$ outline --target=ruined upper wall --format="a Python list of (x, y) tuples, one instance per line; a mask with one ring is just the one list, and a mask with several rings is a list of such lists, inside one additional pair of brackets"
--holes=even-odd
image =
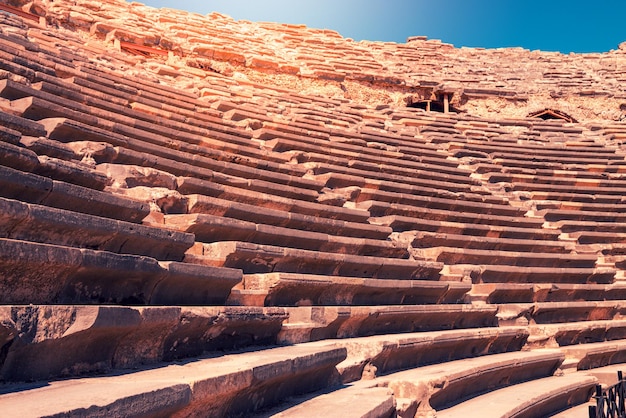
[(511, 48), (497, 49), (457, 48), (439, 41), (417, 37), (404, 44), (362, 41), (358, 42), (344, 38), (336, 32), (297, 25), (238, 21), (215, 12), (206, 16), (168, 9), (156, 9), (120, 0), (94, 1), (53, 0), (19, 1), (8, 2), (46, 18), (47, 24), (81, 33), (87, 40), (103, 42), (112, 46), (116, 40), (143, 45), (170, 51), (169, 64), (216, 72), (236, 79), (278, 85), (298, 92), (344, 98), (369, 105), (386, 104), (404, 105), (409, 101), (435, 98), (443, 92), (448, 93), (455, 108), (477, 116), (525, 117), (531, 112), (546, 108), (558, 109), (580, 120), (619, 120), (624, 118), (626, 103), (626, 43), (616, 50), (600, 54), (564, 54)]

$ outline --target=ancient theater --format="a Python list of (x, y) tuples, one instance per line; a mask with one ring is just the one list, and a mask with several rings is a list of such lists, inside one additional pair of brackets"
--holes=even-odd
[(626, 333), (626, 42), (604, 53), (563, 53), (513, 48), (462, 48), (424, 36), (412, 36), (403, 43), (356, 41), (334, 31), (301, 25), (237, 20), (217, 12), (203, 15), (118, 0), (0, 0), (0, 417), (431, 417), (624, 417)]

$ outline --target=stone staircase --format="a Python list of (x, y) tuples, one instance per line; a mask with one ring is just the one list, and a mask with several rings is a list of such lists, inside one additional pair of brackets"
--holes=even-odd
[[(535, 77), (549, 79), (550, 88), (573, 93), (592, 79), (600, 95), (620, 76), (606, 77), (606, 84), (575, 69), (571, 80), (559, 76), (577, 57), (548, 54), (545, 62), (522, 83), (506, 70), (511, 54), (524, 63), (537, 62), (528, 51), (478, 51), (417, 39), (404, 45), (351, 42), (332, 32), (287, 25), (240, 23), (216, 14), (205, 17), (112, 1), (69, 8), (67, 2), (22, 4), (24, 10), (46, 19), (27, 19), (0, 12), (0, 410), (3, 416), (310, 416), (331, 415), (385, 417), (481, 415), (532, 416), (581, 411), (601, 377), (600, 370), (623, 363), (626, 346), (623, 201), (626, 127), (617, 122), (570, 123), (520, 117), (485, 118), (480, 112), (438, 114), (391, 104), (378, 106), (305, 88), (281, 87), (280, 76), (295, 77), (315, 85), (370, 83), (365, 93), (397, 86), (450, 84), (460, 73), (453, 63), (487, 59), (502, 63), (498, 76), (509, 83), (463, 79), (467, 96), (522, 100)], [(246, 32), (250, 25), (281, 41), (272, 50)], [(169, 54), (133, 55), (120, 42), (167, 50)], [(589, 73), (603, 70), (601, 56), (585, 57)]]

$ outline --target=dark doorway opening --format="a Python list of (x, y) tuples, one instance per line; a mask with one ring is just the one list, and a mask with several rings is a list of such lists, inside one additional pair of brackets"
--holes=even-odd
[(459, 111), (449, 104), (449, 98), (448, 94), (437, 95), (439, 96), (434, 100), (423, 100), (412, 102), (410, 99), (406, 107), (421, 109), (428, 111), (443, 113), (447, 113), (450, 112), (454, 113), (458, 113)]

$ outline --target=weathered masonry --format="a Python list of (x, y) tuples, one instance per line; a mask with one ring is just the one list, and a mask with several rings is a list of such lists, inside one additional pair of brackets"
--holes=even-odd
[(603, 54), (566, 55), (518, 49), (477, 50), (416, 37), (404, 44), (355, 42), (334, 32), (295, 25), (238, 21), (216, 13), (205, 16), (117, 1), (0, 1), (0, 415), (13, 417), (48, 416), (301, 416), (458, 417), (480, 410), (481, 416), (587, 416), (597, 386), (612, 388), (626, 358), (626, 123), (625, 46)]

